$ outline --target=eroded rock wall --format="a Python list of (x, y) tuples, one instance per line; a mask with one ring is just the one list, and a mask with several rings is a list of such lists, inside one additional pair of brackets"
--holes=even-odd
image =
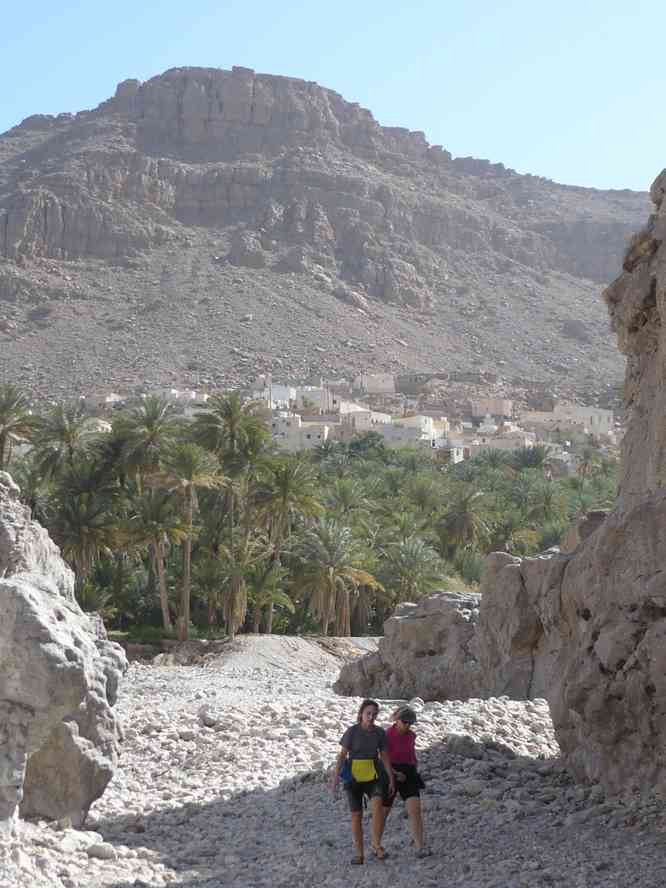
[(622, 274), (607, 288), (604, 294), (620, 349), (627, 357), (624, 398), (629, 420), (622, 446), (622, 467), (618, 506), (623, 510), (666, 485), (666, 381), (663, 374), (666, 363), (666, 339), (663, 322), (666, 305), (666, 250), (664, 246), (666, 235), (666, 169), (654, 181), (650, 193), (655, 208), (646, 226), (634, 236), (625, 255)]
[[(421, 306), (429, 304), (433, 287), (448, 270), (449, 251), (487, 255), (488, 269), (501, 259), (543, 271), (551, 269), (607, 281), (635, 213), (634, 199), (629, 196), (625, 218), (617, 219), (617, 194), (612, 216), (599, 193), (572, 190), (544, 202), (539, 189), (564, 188), (473, 158), (453, 159), (448, 151), (428, 144), (422, 132), (380, 125), (366, 109), (313, 82), (240, 69), (174, 68), (143, 83), (133, 80), (120, 83), (115, 96), (92, 111), (54, 117), (34, 114), (7, 135), (29, 144), (18, 165), (9, 160), (0, 202), (0, 256), (15, 260), (46, 256), (58, 259), (92, 256), (115, 260), (170, 240), (182, 244), (182, 225), (222, 228), (247, 224), (253, 236), (284, 245), (306, 244), (316, 260), (322, 252), (344, 279), (366, 286), (368, 294), (388, 302), (406, 302)], [(584, 214), (576, 208), (579, 198), (587, 205)]]
[(30, 519), (29, 510), (19, 501), (19, 491), (9, 475), (0, 472), (0, 712), (0, 823), (7, 825), (14, 821), (20, 803), (22, 813), (52, 818), (70, 816), (74, 824), (82, 823), (92, 802), (101, 795), (112, 774), (117, 755), (120, 730), (111, 708), (115, 700), (119, 681), (128, 663), (120, 647), (101, 637), (94, 621), (80, 610), (73, 597), (74, 577), (44, 529)]

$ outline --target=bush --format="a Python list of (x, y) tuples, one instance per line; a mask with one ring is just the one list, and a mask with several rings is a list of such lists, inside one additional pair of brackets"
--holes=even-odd
[(128, 628), (126, 635), (127, 640), (133, 642), (143, 644), (158, 644), (164, 639), (176, 639), (175, 630), (167, 633), (162, 626), (148, 625), (140, 624), (142, 625), (133, 625)]

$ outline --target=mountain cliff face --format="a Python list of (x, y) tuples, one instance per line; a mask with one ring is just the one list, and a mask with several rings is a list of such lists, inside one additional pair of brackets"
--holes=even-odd
[(28, 118), (0, 138), (0, 323), (6, 374), (19, 371), (39, 391), (53, 391), (55, 366), (67, 390), (103, 381), (125, 384), (206, 375), (212, 382), (231, 381), (245, 370), (297, 374), (381, 368), (462, 369), (505, 366), (508, 375), (617, 381), (622, 372), (596, 291), (617, 272), (628, 234), (637, 228), (647, 208), (647, 195), (562, 186), (473, 158), (453, 158), (441, 146), (429, 146), (422, 133), (380, 126), (368, 111), (311, 82), (235, 69), (173, 69), (142, 84), (128, 79), (95, 111)]

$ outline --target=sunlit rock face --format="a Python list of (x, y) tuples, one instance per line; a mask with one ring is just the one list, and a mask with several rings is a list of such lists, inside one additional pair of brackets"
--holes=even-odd
[(81, 611), (74, 598), (74, 576), (45, 530), (30, 518), (29, 510), (19, 501), (19, 490), (7, 473), (0, 473), (0, 734), (0, 824), (10, 828), (18, 812), (52, 818), (70, 816), (74, 824), (82, 824), (91, 803), (100, 796), (111, 777), (118, 753), (119, 729), (111, 707), (115, 701), (119, 682), (127, 666), (123, 650), (105, 639), (99, 624)]

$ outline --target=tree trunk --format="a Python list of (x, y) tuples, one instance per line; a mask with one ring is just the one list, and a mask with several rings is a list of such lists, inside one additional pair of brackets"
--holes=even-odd
[(254, 634), (259, 634), (261, 622), (263, 607), (260, 602), (256, 602), (254, 606), (253, 613), (253, 630), (252, 630)]
[(154, 556), (155, 568), (158, 578), (158, 583), (160, 603), (162, 614), (164, 632), (171, 632), (173, 629), (169, 608), (164, 561), (163, 543), (159, 541), (154, 545)]
[(118, 551), (115, 555), (115, 571), (113, 583), (113, 594), (115, 602), (121, 599), (124, 584), (125, 570), (125, 558), (124, 553)]
[(210, 630), (216, 625), (217, 620), (217, 616), (216, 597), (214, 592), (210, 591), (208, 595), (208, 624)]
[(270, 601), (267, 608), (266, 627), (266, 633), (271, 635), (272, 631), (272, 626), (274, 609), (274, 605), (272, 601)]
[(73, 559), (73, 563), (75, 576), (75, 583), (74, 587), (75, 597), (78, 603), (80, 600), (80, 595), (88, 574), (88, 568), (85, 563), (77, 559)]
[(234, 573), (231, 578), (230, 599), (229, 613), (227, 621), (228, 625), (228, 632), (231, 639), (234, 640), (239, 624), (239, 617), (238, 610), (239, 606), (241, 578)]
[(194, 509), (193, 502), (193, 490), (189, 489), (187, 497), (187, 521), (188, 531), (184, 546), (183, 573), (183, 578), (181, 594), (181, 603), (179, 619), (179, 630), (178, 637), (180, 641), (185, 641), (188, 637), (190, 617), (191, 577), (191, 554), (192, 548), (193, 514)]

